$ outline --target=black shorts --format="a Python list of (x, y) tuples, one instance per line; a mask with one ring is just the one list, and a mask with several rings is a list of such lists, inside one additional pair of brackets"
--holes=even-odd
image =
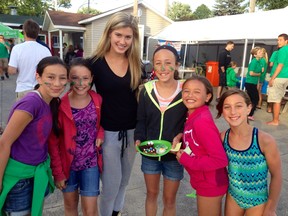
[(226, 85), (227, 87), (226, 78), (226, 72), (222, 72), (221, 69), (219, 72), (218, 70), (219, 76), (219, 86), (225, 87)]

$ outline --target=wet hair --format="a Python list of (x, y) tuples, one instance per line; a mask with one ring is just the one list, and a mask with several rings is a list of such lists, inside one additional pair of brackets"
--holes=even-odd
[(206, 90), (206, 95), (211, 94), (211, 97), (208, 102), (205, 102), (205, 105), (209, 105), (213, 99), (213, 88), (211, 84), (208, 79), (202, 76), (198, 75), (192, 75), (191, 77), (186, 80), (183, 84), (182, 89), (184, 89), (185, 84), (190, 81), (195, 80), (196, 80), (202, 83), (204, 86)]
[[(59, 57), (55, 56), (50, 56), (42, 59), (38, 64), (36, 70), (37, 73), (41, 78), (43, 74), (46, 67), (53, 65), (59, 65), (63, 66), (66, 69), (67, 73), (67, 77), (68, 75), (68, 70), (65, 64)], [(53, 98), (50, 102), (50, 107), (52, 115), (52, 129), (56, 136), (59, 136), (60, 132), (60, 130), (58, 124), (58, 111), (60, 104), (61, 101), (59, 97), (55, 98)], [(39, 88), (40, 86), (38, 83), (34, 88), (35, 90)]]
[(33, 19), (29, 19), (25, 21), (23, 25), (23, 30), (27, 37), (34, 39), (37, 39), (38, 35), (40, 31), (40, 28), (37, 22), (36, 23)]
[(97, 47), (92, 56), (92, 62), (95, 62), (99, 58), (103, 58), (107, 52), (111, 49), (111, 43), (110, 34), (115, 30), (122, 28), (126, 28), (128, 27), (132, 29), (133, 34), (133, 38), (132, 43), (128, 50), (127, 50), (125, 54), (128, 59), (129, 65), (129, 69), (131, 77), (130, 85), (133, 90), (137, 89), (140, 83), (141, 79), (141, 67), (140, 48), (140, 44), (138, 24), (138, 19), (132, 15), (123, 12), (119, 12), (112, 15), (106, 24), (104, 31), (100, 39)]
[[(153, 55), (152, 62), (154, 62), (154, 57), (157, 52), (164, 49), (164, 50), (168, 50), (174, 54), (175, 60), (176, 65), (179, 65), (180, 58), (177, 51), (174, 47), (167, 45), (163, 45), (158, 47), (157, 47), (154, 52)], [(179, 75), (179, 71), (175, 69), (174, 74), (174, 79), (176, 80), (180, 79)]]
[(220, 118), (223, 112), (223, 108), (224, 102), (226, 98), (232, 95), (236, 95), (236, 94), (242, 97), (244, 100), (247, 106), (248, 106), (252, 103), (250, 99), (250, 98), (247, 93), (239, 89), (232, 89), (223, 93), (219, 100), (218, 105), (217, 103), (216, 108), (218, 112), (216, 118)]

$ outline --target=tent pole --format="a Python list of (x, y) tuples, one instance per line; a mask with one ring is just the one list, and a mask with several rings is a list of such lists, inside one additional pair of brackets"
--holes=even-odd
[(149, 47), (150, 43), (149, 42), (152, 37), (150, 35), (147, 40), (146, 54), (146, 61), (148, 61)]
[(183, 64), (183, 68), (185, 68), (186, 61), (187, 49), (187, 44), (188, 44), (186, 40), (185, 48), (184, 57)]
[(195, 60), (196, 64), (195, 65), (195, 69), (198, 65), (198, 61), (199, 53), (199, 42), (197, 42), (197, 48)]
[(245, 41), (243, 55), (242, 67), (241, 74), (241, 80), (240, 89), (242, 90), (244, 89), (243, 82), (245, 68), (246, 56), (247, 51), (248, 39), (245, 39)]

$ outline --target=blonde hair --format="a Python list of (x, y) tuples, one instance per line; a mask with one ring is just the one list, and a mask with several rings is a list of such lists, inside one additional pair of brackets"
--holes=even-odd
[(254, 55), (256, 55), (258, 51), (262, 49), (263, 48), (257, 46), (253, 48), (252, 48), (250, 52), (250, 53), (254, 58)]
[(265, 58), (266, 63), (268, 63), (268, 56), (267, 52), (265, 48), (262, 48), (263, 56), (264, 60)]
[(123, 12), (118, 12), (111, 16), (106, 25), (97, 47), (92, 56), (93, 61), (95, 61), (99, 58), (103, 58), (107, 52), (109, 52), (111, 45), (110, 35), (112, 31), (120, 28), (124, 28), (128, 27), (132, 29), (133, 33), (133, 38), (132, 43), (128, 50), (127, 50), (125, 54), (128, 59), (129, 65), (129, 69), (131, 77), (130, 85), (133, 90), (137, 89), (140, 83), (141, 77), (141, 70), (140, 47), (140, 43), (138, 26), (138, 22), (137, 18), (133, 16)]

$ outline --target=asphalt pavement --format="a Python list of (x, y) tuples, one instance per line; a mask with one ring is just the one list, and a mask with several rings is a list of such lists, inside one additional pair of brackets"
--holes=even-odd
[[(260, 110), (259, 108), (254, 115), (255, 119), (251, 124), (256, 127), (271, 134), (277, 141), (281, 155), (283, 176), (283, 185), (281, 195), (277, 209), (277, 216), (288, 216), (288, 209), (287, 205), (288, 195), (288, 167), (287, 169), (288, 161), (288, 140), (287, 136), (288, 130), (288, 112), (280, 114), (280, 118), (281, 124), (278, 126), (269, 126), (264, 123), (272, 119), (272, 115), (266, 112), (265, 102)], [(137, 154), (126, 196), (125, 206), (122, 212), (122, 216), (145, 216), (145, 195), (146, 193), (144, 179), (140, 167), (140, 162), (141, 156)], [(180, 216), (197, 215), (196, 198), (188, 196), (195, 192), (191, 187), (189, 181), (189, 175), (185, 172), (184, 178), (181, 183), (177, 196), (177, 215)], [(0, 81), (0, 126), (5, 127), (10, 109), (15, 100), (15, 96), (16, 76), (10, 76), (10, 79), (5, 79), (4, 81)], [(57, 188), (54, 193), (47, 198), (44, 205), (43, 216), (60, 216), (64, 215), (62, 194)], [(225, 130), (228, 126), (224, 119), (220, 118), (221, 119), (215, 119), (215, 122), (220, 131)], [(158, 216), (162, 215), (162, 211), (163, 207), (162, 202), (162, 187), (159, 195), (158, 204)], [(216, 116), (215, 101), (212, 101), (211, 110), (214, 116)], [(79, 211), (81, 207), (79, 204)]]

